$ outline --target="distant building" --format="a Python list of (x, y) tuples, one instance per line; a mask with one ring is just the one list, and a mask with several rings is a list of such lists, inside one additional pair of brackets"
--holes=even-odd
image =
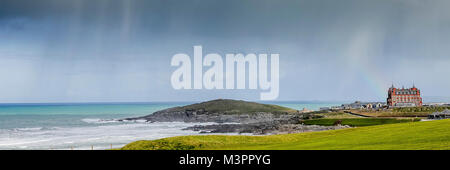
[(447, 106), (448, 104), (447, 103), (439, 102), (434, 102), (432, 103), (424, 103), (423, 106)]
[(429, 115), (428, 118), (431, 119), (443, 119), (450, 118), (450, 110), (447, 109), (441, 112), (435, 112)]
[(395, 107), (399, 107), (418, 106), (422, 106), (422, 99), (420, 94), (420, 90), (413, 85), (413, 87), (408, 89), (402, 88), (395, 88), (392, 84), (392, 86), (388, 91), (388, 95), (387, 102), (388, 106)]
[(363, 104), (359, 101), (355, 101), (354, 103), (346, 104), (342, 104), (342, 107), (345, 109), (360, 109), (364, 108)]
[(343, 109), (380, 109), (384, 107), (385, 105), (383, 103), (379, 102), (364, 102), (356, 101), (353, 103), (347, 104), (343, 104), (338, 108)]
[(306, 113), (313, 112), (313, 110), (310, 110), (306, 108), (302, 108), (304, 109), (297, 111), (300, 113)]
[(341, 110), (343, 108), (340, 106), (331, 106), (331, 110)]
[(320, 107), (319, 110), (322, 111), (329, 111), (331, 109), (328, 107)]

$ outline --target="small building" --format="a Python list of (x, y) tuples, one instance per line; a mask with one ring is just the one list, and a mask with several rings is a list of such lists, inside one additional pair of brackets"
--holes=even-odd
[(355, 101), (354, 103), (346, 104), (342, 104), (340, 108), (343, 109), (377, 109), (381, 108), (386, 104), (384, 104), (380, 102), (365, 102)]
[(329, 111), (331, 109), (328, 107), (320, 107), (319, 110), (322, 111)]
[(445, 119), (450, 118), (450, 110), (447, 109), (441, 112), (435, 112), (429, 115), (428, 116), (429, 119)]
[(345, 109), (362, 109), (363, 107), (363, 103), (362, 105), (360, 101), (355, 101), (354, 103), (346, 104), (342, 104), (342, 107)]
[(302, 108), (304, 109), (297, 111), (300, 113), (306, 113), (313, 112), (313, 110), (310, 110), (306, 108)]
[(343, 108), (340, 106), (331, 106), (331, 110), (341, 110)]

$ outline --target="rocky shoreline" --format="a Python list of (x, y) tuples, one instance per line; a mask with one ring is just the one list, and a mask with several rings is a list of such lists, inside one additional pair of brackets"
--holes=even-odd
[(201, 133), (250, 133), (254, 135), (260, 135), (281, 134), (296, 133), (317, 131), (332, 130), (350, 128), (350, 126), (345, 125), (329, 126), (309, 125), (299, 124), (285, 123), (281, 123), (276, 121), (274, 122), (266, 122), (243, 124), (225, 124), (203, 125), (198, 125), (186, 128), (183, 130), (189, 130), (198, 131)]
[(303, 120), (309, 118), (309, 114), (275, 114), (260, 112), (260, 113), (227, 115), (219, 114), (220, 113), (207, 114), (202, 110), (197, 111), (189, 110), (182, 112), (178, 111), (172, 112), (169, 110), (164, 110), (153, 113), (154, 114), (141, 117), (121, 119), (130, 121), (140, 120), (144, 120), (148, 122), (180, 122), (201, 123), (212, 122), (218, 124), (206, 125), (195, 125), (182, 130), (189, 130), (198, 131), (201, 133), (249, 133), (255, 135), (281, 134), (292, 133), (310, 132), (315, 131), (334, 130), (338, 129), (349, 128), (349, 126), (344, 126), (340, 125), (334, 126), (305, 125), (300, 122)]
[(130, 121), (137, 120), (144, 120), (148, 122), (178, 122), (201, 123), (209, 122), (220, 123), (250, 123), (265, 122), (289, 120), (290, 121), (298, 121), (302, 119), (303, 115), (295, 114), (275, 114), (263, 112), (260, 112), (248, 114), (233, 114), (211, 113), (206, 112), (203, 110), (192, 110), (180, 111), (162, 110), (146, 116), (133, 118), (126, 118), (120, 120), (126, 120)]
[[(348, 128), (348, 126), (340, 126), (342, 125), (332, 126), (304, 125), (300, 122), (305, 119), (309, 119), (311, 115), (293, 110), (288, 110), (288, 112), (281, 112), (253, 111), (251, 112), (238, 110), (250, 110), (247, 108), (243, 108), (245, 104), (249, 105), (253, 108), (257, 106), (266, 107), (273, 107), (275, 106), (242, 101), (226, 100), (216, 100), (187, 106), (171, 108), (155, 112), (150, 115), (139, 117), (122, 119), (121, 121), (125, 120), (129, 121), (144, 120), (148, 122), (178, 122), (201, 123), (212, 122), (218, 124), (208, 125), (198, 125), (186, 128), (183, 130), (189, 130), (198, 131), (201, 133), (249, 133), (257, 135), (268, 134), (294, 133), (316, 131), (339, 129)], [(222, 107), (228, 107), (232, 111), (226, 110), (219, 110), (210, 109), (212, 105), (218, 105)], [(228, 106), (223, 103), (227, 102)]]

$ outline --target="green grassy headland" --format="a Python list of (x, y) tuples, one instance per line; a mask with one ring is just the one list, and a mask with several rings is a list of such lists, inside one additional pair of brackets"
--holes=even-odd
[(260, 112), (268, 112), (276, 114), (279, 113), (297, 113), (297, 110), (289, 108), (276, 105), (268, 104), (262, 104), (254, 102), (249, 102), (240, 100), (220, 99), (216, 99), (218, 100), (213, 100), (205, 102), (179, 107), (172, 108), (172, 111), (198, 110), (203, 109), (211, 113), (232, 114), (239, 114), (244, 113), (248, 114)]

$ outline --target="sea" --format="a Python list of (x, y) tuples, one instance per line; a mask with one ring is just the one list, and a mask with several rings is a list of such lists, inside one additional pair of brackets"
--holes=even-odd
[[(118, 121), (118, 119), (148, 115), (156, 111), (177, 106), (183, 106), (195, 102), (155, 102), (153, 103), (64, 103), (0, 104), (0, 150), (91, 150), (119, 148), (131, 142), (139, 140), (151, 140), (174, 136), (189, 135), (200, 135), (198, 131), (184, 130), (184, 128), (195, 125), (214, 124), (211, 123), (158, 122), (156, 123), (150, 123), (143, 121)], [(317, 110), (321, 107), (326, 107), (340, 105), (340, 103), (308, 102), (278, 102), (276, 103), (271, 103), (299, 110), (306, 108), (312, 110)]]

